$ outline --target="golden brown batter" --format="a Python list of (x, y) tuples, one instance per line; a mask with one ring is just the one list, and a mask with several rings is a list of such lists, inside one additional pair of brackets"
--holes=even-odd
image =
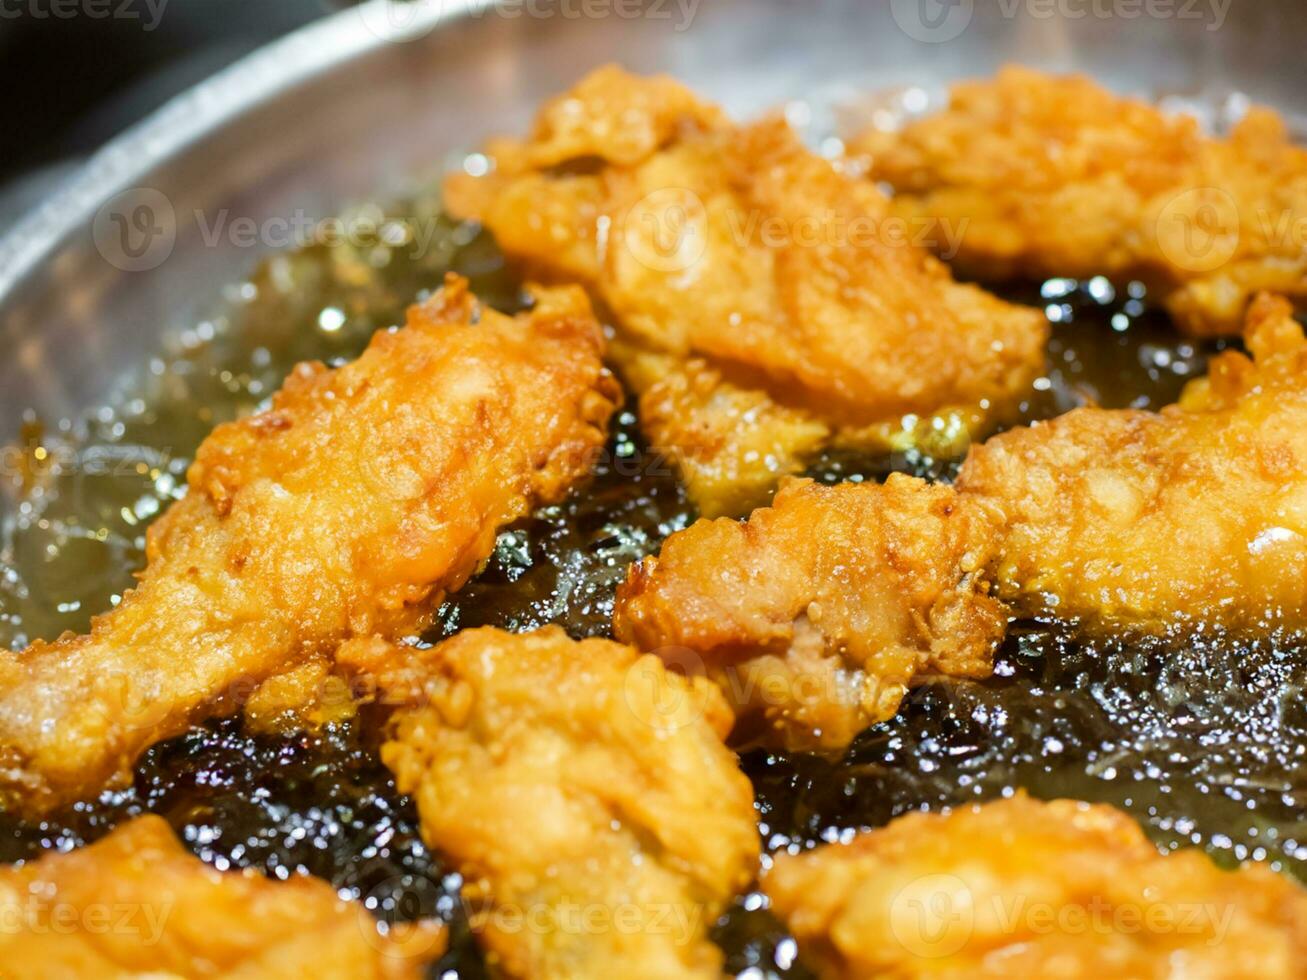
[(893, 716), (910, 684), (924, 675), (989, 676), (993, 653), (1007, 626), (1006, 610), (988, 594), (987, 570), (995, 562), (997, 540), (986, 519), (952, 489), (895, 474), (883, 485), (822, 486), (809, 481), (791, 481), (778, 492), (772, 507), (756, 510), (747, 522), (703, 520), (666, 540), (660, 555), (635, 566), (619, 592), (613, 617), (616, 636), (676, 661), (701, 661), (743, 719), (743, 735), (758, 733), (790, 749), (842, 749), (865, 727)]
[(1057, 77), (1009, 66), (992, 79), (956, 84), (948, 107), (892, 133), (872, 132), (853, 142), (852, 151), (870, 156), (873, 176), (895, 187), (894, 212), (911, 221), (948, 220), (961, 230), (955, 264), (981, 279), (1109, 276), (1121, 282), (1139, 278), (1159, 292), (1181, 328), (1198, 335), (1235, 335), (1253, 295), (1263, 290), (1307, 300), (1307, 151), (1291, 144), (1283, 120), (1271, 110), (1255, 108), (1224, 139), (1205, 135), (1192, 117), (1165, 114), (1149, 104), (1116, 96), (1083, 76)]
[(827, 845), (797, 856), (780, 854), (763, 884), (775, 911), (797, 938), (801, 954), (824, 980), (865, 980), (882, 977), (974, 978), (979, 977), (1133, 978), (1137, 980), (1167, 980), (1178, 977), (1218, 977), (1236, 980), (1300, 977), (1307, 952), (1307, 894), (1265, 867), (1248, 866), (1237, 872), (1222, 871), (1196, 849), (1164, 856), (1149, 843), (1133, 820), (1113, 808), (1065, 800), (1043, 803), (1021, 796), (941, 815), (911, 814), (844, 844)]
[(573, 641), (558, 627), (514, 635), (494, 629), (467, 630), (429, 651), (359, 639), (340, 650), (339, 664), (377, 680), (383, 701), (397, 705), (382, 754), (401, 791), (416, 796), (424, 840), (451, 859), (467, 879), (463, 896), (482, 911), (472, 919), (493, 967), (511, 976), (545, 980), (720, 977), (723, 958), (706, 934), (728, 901), (754, 877), (759, 849), (751, 787), (722, 741), (731, 717), (716, 688), (702, 679), (690, 681), (667, 671), (659, 660), (606, 640)]
[(128, 769), (141, 750), (205, 717), (235, 711), (254, 685), (326, 654), (354, 634), (402, 635), (422, 626), (443, 594), (460, 586), (492, 550), (497, 530), (541, 503), (558, 500), (589, 471), (619, 392), (601, 363), (602, 339), (587, 302), (578, 288), (542, 292), (534, 312), (512, 319), (481, 307), (461, 280), (452, 277), (444, 290), (410, 312), (406, 329), (378, 334), (360, 359), (334, 371), (311, 363), (298, 367), (267, 411), (216, 429), (200, 448), (188, 476), (190, 492), (149, 529), (147, 569), (119, 607), (95, 620), (90, 635), (37, 643), (21, 653), (0, 652), (0, 807), (38, 811), (93, 792)]
[(305, 876), (275, 882), (253, 871), (222, 873), (204, 864), (181, 847), (163, 818), (149, 815), (134, 819), (99, 842), (65, 854), (53, 853), (19, 867), (0, 868), (0, 974), (8, 980), (84, 980), (90, 978), (226, 977), (253, 980), (311, 977), (332, 980), (417, 980), (444, 949), (444, 930), (436, 924), (413, 924), (381, 934), (371, 916), (359, 905), (342, 900), (327, 882)]
[(943, 265), (893, 233), (887, 200), (874, 188), (807, 150), (782, 119), (739, 127), (667, 77), (638, 78), (612, 67), (598, 70), (543, 107), (528, 140), (495, 140), (486, 148), (495, 166), (486, 176), (455, 175), (447, 182), (446, 201), (458, 215), (482, 220), (505, 251), (537, 273), (587, 284), (611, 313), (620, 335), (613, 356), (641, 397), (642, 414), (651, 443), (674, 459), (704, 515), (739, 514), (766, 500), (781, 476), (797, 471), (822, 446), (834, 443), (882, 451), (920, 442), (941, 453), (961, 454), (971, 434), (1023, 396), (1042, 366), (1046, 324), (1040, 313), (1003, 302), (976, 287), (956, 283)]

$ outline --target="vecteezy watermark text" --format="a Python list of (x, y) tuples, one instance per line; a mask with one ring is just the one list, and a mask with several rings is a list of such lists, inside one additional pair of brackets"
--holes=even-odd
[(1140, 19), (1201, 21), (1208, 31), (1219, 30), (1225, 23), (1233, 0), (996, 0), (1002, 16), (1010, 19), (1022, 15), (1037, 19), (1050, 19), (1082, 20), (1086, 19), (1131, 21)]
[(356, 10), (368, 30), (384, 40), (409, 41), (424, 36), (436, 27), (445, 13), (456, 13), (471, 18), (597, 20), (612, 18), (667, 23), (678, 33), (688, 30), (696, 16), (701, 0), (504, 0), (471, 4), (446, 0), (389, 0), (383, 3), (363, 3)]
[(151, 32), (159, 26), (169, 0), (0, 0), (0, 19), (7, 20), (27, 19), (34, 20), (70, 20), (80, 18), (99, 20), (116, 20), (140, 22), (144, 31)]
[(1145, 934), (1192, 937), (1210, 949), (1224, 943), (1235, 909), (1233, 904), (1188, 902), (1121, 902), (1094, 896), (1083, 902), (1049, 902), (1015, 892), (976, 892), (959, 876), (939, 872), (916, 879), (897, 892), (890, 905), (889, 924), (893, 936), (907, 953), (923, 959), (940, 958), (956, 954), (982, 929), (986, 937), (1031, 935), (1094, 936), (1106, 937)]
[[(313, 246), (367, 248), (384, 247), (419, 261), (449, 236), (449, 222), (438, 217), (392, 217), (371, 205), (341, 218), (316, 218), (303, 211), (257, 219), (225, 209), (179, 214), (165, 195), (155, 189), (142, 187), (122, 192), (105, 204), (95, 218), (92, 237), (99, 252), (112, 266), (124, 271), (148, 271), (160, 267), (170, 256), (181, 234), (192, 231), (204, 247), (282, 250)], [(845, 214), (833, 209), (794, 216), (782, 216), (755, 210), (730, 211), (721, 230), (733, 247), (870, 249), (914, 246), (930, 249), (947, 260), (957, 254), (967, 230), (967, 220)], [(670, 273), (684, 272), (703, 257), (711, 239), (706, 206), (693, 192), (679, 188), (666, 188), (649, 194), (620, 219), (621, 240), (634, 259), (652, 270)]]
[(81, 935), (136, 936), (144, 946), (152, 946), (159, 942), (172, 910), (172, 902), (146, 903), (125, 902), (115, 903), (90, 902), (82, 904), (48, 900), (31, 894), (19, 900), (0, 902), (0, 935), (42, 934), (60, 936)]
[(725, 219), (715, 226), (703, 199), (687, 188), (667, 187), (651, 192), (617, 218), (615, 239), (636, 262), (654, 271), (671, 274), (685, 272), (701, 260), (715, 241), (725, 241), (735, 248), (868, 250), (913, 247), (930, 249), (948, 261), (957, 254), (968, 229), (969, 220), (904, 217), (842, 211), (834, 208), (818, 209), (795, 215), (783, 215), (756, 209), (728, 210)]
[(472, 16), (482, 16), (489, 12), (504, 18), (526, 17), (539, 19), (558, 18), (567, 20), (615, 18), (629, 20), (668, 21), (678, 33), (689, 28), (697, 12), (701, 0), (500, 0), (473, 11)]
[(419, 260), (432, 252), (449, 234), (449, 224), (436, 216), (396, 218), (370, 206), (344, 217), (316, 218), (303, 211), (257, 219), (222, 209), (211, 212), (196, 208), (188, 217), (178, 213), (167, 196), (153, 188), (139, 187), (119, 193), (102, 207), (94, 219), (92, 230), (95, 246), (105, 260), (122, 271), (139, 272), (156, 269), (170, 257), (182, 233), (194, 233), (203, 247), (276, 250), (306, 248), (311, 246), (367, 248), (384, 247)]
[[(1132, 22), (1143, 19), (1163, 21), (1198, 21), (1209, 31), (1216, 31), (1224, 26), (1234, 0), (996, 0), (997, 15), (1006, 20), (1025, 18), (1037, 21), (1065, 20), (1070, 21), (1095, 20)], [(944, 43), (960, 37), (971, 24), (975, 14), (975, 0), (891, 0), (891, 13), (899, 28), (914, 40), (930, 43)]]

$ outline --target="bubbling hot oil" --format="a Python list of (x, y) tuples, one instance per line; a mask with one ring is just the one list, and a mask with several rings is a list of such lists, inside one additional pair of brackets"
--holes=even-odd
[[(1023, 786), (1040, 797), (1068, 796), (1123, 805), (1162, 846), (1199, 845), (1224, 861), (1264, 860), (1291, 874), (1307, 877), (1306, 657), (1269, 645), (1235, 649), (1198, 646), (1178, 652), (1077, 645), (1050, 626), (1015, 629), (989, 682), (937, 682), (914, 691), (897, 717), (865, 732), (841, 761), (750, 750), (742, 761), (756, 788), (765, 849), (802, 848), (885, 823), (903, 812), (987, 799)], [(269, 260), (230, 293), (221, 314), (187, 329), (113, 403), (76, 420), (29, 420), (0, 501), (0, 641), (14, 648), (76, 628), (116, 602), (142, 560), (144, 527), (183, 491), (188, 458), (213, 425), (258, 407), (299, 359), (339, 362), (357, 354), (373, 331), (400, 322), (404, 307), (438, 285), (446, 269), (461, 272), (492, 305), (511, 310), (522, 303), (519, 286), (486, 236), (445, 219), (431, 197), (419, 196), (372, 217), (376, 240), (318, 244)], [(433, 915), (452, 923), (455, 942), (432, 976), (483, 974), (459, 896), (461, 881), (422, 845), (415, 811), (377, 759), (374, 725), (364, 718), (317, 735), (251, 737), (233, 720), (217, 721), (152, 749), (138, 762), (133, 786), (32, 824), (0, 816), (0, 861), (88, 842), (136, 812), (160, 812), (195, 853), (219, 868), (252, 867), (281, 878), (300, 870), (322, 876), (387, 920)], [(666, 463), (642, 444), (634, 403), (620, 413), (593, 482), (569, 501), (539, 512), (502, 533), (483, 572), (443, 606), (428, 640), (479, 624), (519, 630), (559, 622), (576, 636), (607, 635), (614, 591), (625, 569), (695, 517)], [(1119, 293), (1104, 281), (1054, 280), (1007, 297), (1042, 307), (1053, 324), (1048, 367), (1022, 417), (1046, 418), (1090, 401), (1109, 406), (1159, 407), (1202, 369), (1211, 350), (1177, 337), (1136, 286)], [(756, 892), (740, 897), (715, 930), (731, 972), (752, 977), (804, 975), (790, 941)], [(910, 453), (884, 461), (844, 454), (820, 458), (810, 474), (824, 481), (881, 479), (893, 469), (949, 480), (956, 464)]]

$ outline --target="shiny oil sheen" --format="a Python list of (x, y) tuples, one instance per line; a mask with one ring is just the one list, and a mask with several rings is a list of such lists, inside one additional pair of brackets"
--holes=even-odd
[[(765, 849), (802, 848), (884, 824), (902, 813), (988, 799), (1022, 786), (1042, 797), (1067, 796), (1122, 805), (1165, 847), (1200, 846), (1225, 864), (1253, 858), (1307, 879), (1307, 659), (1300, 650), (1198, 644), (1181, 650), (1078, 646), (1051, 625), (1022, 624), (1013, 630), (989, 682), (933, 682), (914, 691), (897, 717), (864, 733), (841, 761), (746, 750), (742, 763), (755, 784)], [(492, 304), (511, 311), (523, 302), (519, 286), (486, 236), (443, 218), (433, 197), (418, 195), (389, 209), (367, 209), (375, 237), (306, 247), (265, 261), (248, 280), (231, 287), (220, 312), (185, 331), (112, 401), (76, 419), (26, 417), (22, 442), (7, 449), (0, 507), (0, 642), (12, 647), (86, 627), (91, 616), (115, 605), (142, 560), (144, 528), (184, 490), (186, 462), (212, 425), (259, 407), (298, 359), (339, 362), (358, 354), (373, 331), (401, 322), (404, 307), (437, 285), (446, 269), (458, 271)], [(251, 737), (234, 720), (218, 721), (154, 748), (138, 763), (133, 787), (29, 825), (0, 815), (0, 860), (11, 861), (93, 840), (133, 813), (163, 814), (195, 853), (219, 868), (250, 867), (281, 877), (304, 870), (327, 878), (389, 921), (433, 914), (453, 924), (455, 942), (432, 975), (480, 976), (484, 972), (458, 897), (460, 880), (423, 847), (412, 802), (396, 794), (366, 718), (316, 736)], [(443, 607), (428, 640), (479, 624), (521, 630), (556, 621), (577, 636), (607, 635), (614, 591), (627, 567), (695, 518), (666, 463), (644, 449), (633, 404), (620, 412), (599, 470), (587, 489), (503, 532), (484, 571)], [(1052, 416), (1090, 400), (1109, 406), (1156, 407), (1172, 401), (1213, 350), (1176, 337), (1138, 286), (1119, 293), (1103, 281), (1054, 280), (1007, 294), (1044, 309), (1053, 326), (1046, 373), (1022, 413), (1025, 420)], [(741, 897), (716, 928), (732, 973), (750, 976), (804, 976), (791, 942), (755, 893)], [(910, 453), (884, 461), (844, 454), (823, 457), (811, 471), (820, 480), (878, 480), (894, 469), (948, 480), (955, 465)]]

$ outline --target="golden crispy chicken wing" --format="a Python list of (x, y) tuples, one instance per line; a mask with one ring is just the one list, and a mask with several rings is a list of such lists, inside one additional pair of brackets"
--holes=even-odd
[(618, 594), (614, 615), (615, 635), (682, 665), (701, 660), (741, 717), (740, 737), (758, 734), (791, 749), (841, 750), (865, 727), (893, 715), (912, 681), (927, 673), (986, 677), (1008, 620), (1002, 606), (987, 594), (986, 570), (995, 558), (996, 539), (985, 519), (951, 489), (896, 474), (884, 485), (821, 486), (810, 481), (791, 481), (778, 492), (771, 507), (755, 511), (747, 522), (703, 520), (666, 540), (660, 554), (634, 566)]
[(354, 640), (339, 651), (339, 665), (376, 679), (386, 701), (398, 704), (381, 757), (396, 775), (398, 789), (416, 796), (424, 839), (451, 859), (466, 877), (465, 897), (481, 910), (472, 918), (493, 967), (512, 976), (542, 979), (720, 977), (722, 957), (706, 933), (731, 897), (754, 877), (759, 848), (750, 785), (722, 740), (731, 717), (714, 686), (667, 672), (659, 660), (606, 640), (573, 641), (558, 627), (551, 628), (520, 636), (492, 629), (467, 630), (431, 650), (400, 649), (381, 641)]
[(220, 977), (276, 980), (307, 976), (327, 980), (418, 980), (425, 965), (444, 951), (444, 930), (433, 922), (394, 927), (384, 936), (361, 905), (342, 900), (327, 882), (303, 876), (275, 882), (252, 871), (219, 873), (181, 847), (162, 818), (149, 815), (134, 819), (95, 844), (68, 853), (50, 854), (19, 867), (0, 868), (0, 973), (8, 980), (82, 980), (88, 978)]
[(1260, 636), (1280, 629), (1299, 634), (1307, 625), (1307, 342), (1286, 301), (1262, 296), (1249, 311), (1246, 343), (1252, 357), (1231, 351), (1214, 358), (1208, 378), (1191, 383), (1178, 403), (1158, 413), (1083, 408), (1055, 420), (1006, 433), (972, 449), (957, 483), (962, 494), (982, 502), (1000, 524), (1001, 559), (996, 572), (997, 592), (1023, 615), (1058, 617), (1097, 633), (1185, 634), (1210, 629)]
[(1194, 118), (1167, 114), (1150, 105), (1111, 94), (1086, 77), (1055, 77), (1012, 66), (993, 79), (956, 84), (948, 108), (891, 132), (870, 132), (853, 141), (850, 151), (870, 157), (872, 176), (895, 187), (894, 212), (910, 221), (947, 220), (962, 232), (954, 264), (980, 278), (1108, 275), (1118, 280), (1141, 279), (1163, 294), (1167, 307), (1186, 331), (1202, 335), (1237, 334), (1250, 299), (1261, 289), (1307, 300), (1307, 151), (1291, 145), (1283, 121), (1270, 110), (1254, 109), (1224, 139), (1205, 135)]
[(821, 446), (834, 443), (884, 450), (926, 440), (935, 451), (960, 453), (971, 433), (1019, 399), (1042, 366), (1046, 324), (1041, 315), (955, 282), (944, 266), (894, 233), (885, 198), (867, 182), (854, 179), (806, 149), (781, 119), (737, 127), (669, 78), (640, 79), (606, 67), (544, 107), (529, 140), (492, 142), (493, 170), (482, 176), (455, 174), (447, 181), (447, 202), (456, 213), (483, 221), (506, 252), (536, 272), (587, 284), (612, 315), (621, 341), (613, 355), (639, 393), (653, 442), (682, 468), (703, 514), (741, 513), (764, 500), (782, 475), (798, 471)]
[(1046, 803), (1018, 797), (941, 815), (911, 814), (844, 844), (825, 845), (807, 854), (778, 856), (763, 885), (777, 914), (795, 934), (801, 953), (825, 980), (866, 980), (879, 977), (975, 978), (980, 977), (1133, 978), (1137, 980), (1168, 980), (1176, 977), (1297, 978), (1307, 957), (1307, 893), (1264, 867), (1248, 866), (1236, 872), (1222, 871), (1197, 850), (1163, 856), (1149, 843), (1132, 819), (1111, 807), (1064, 800)]
[(204, 717), (235, 710), (254, 684), (306, 664), (354, 634), (400, 635), (420, 627), (445, 593), (460, 586), (491, 551), (498, 529), (543, 502), (555, 501), (589, 471), (619, 393), (601, 363), (602, 336), (580, 289), (544, 292), (533, 312), (513, 320), (479, 306), (462, 281), (452, 278), (443, 291), (410, 312), (406, 329), (378, 334), (360, 359), (334, 371), (310, 363), (297, 368), (267, 411), (217, 429), (200, 448), (189, 474), (189, 492), (149, 530), (146, 570), (118, 608), (96, 620), (89, 635), (37, 643), (22, 653), (0, 653), (0, 807), (38, 811), (93, 791), (126, 769), (142, 749)]

